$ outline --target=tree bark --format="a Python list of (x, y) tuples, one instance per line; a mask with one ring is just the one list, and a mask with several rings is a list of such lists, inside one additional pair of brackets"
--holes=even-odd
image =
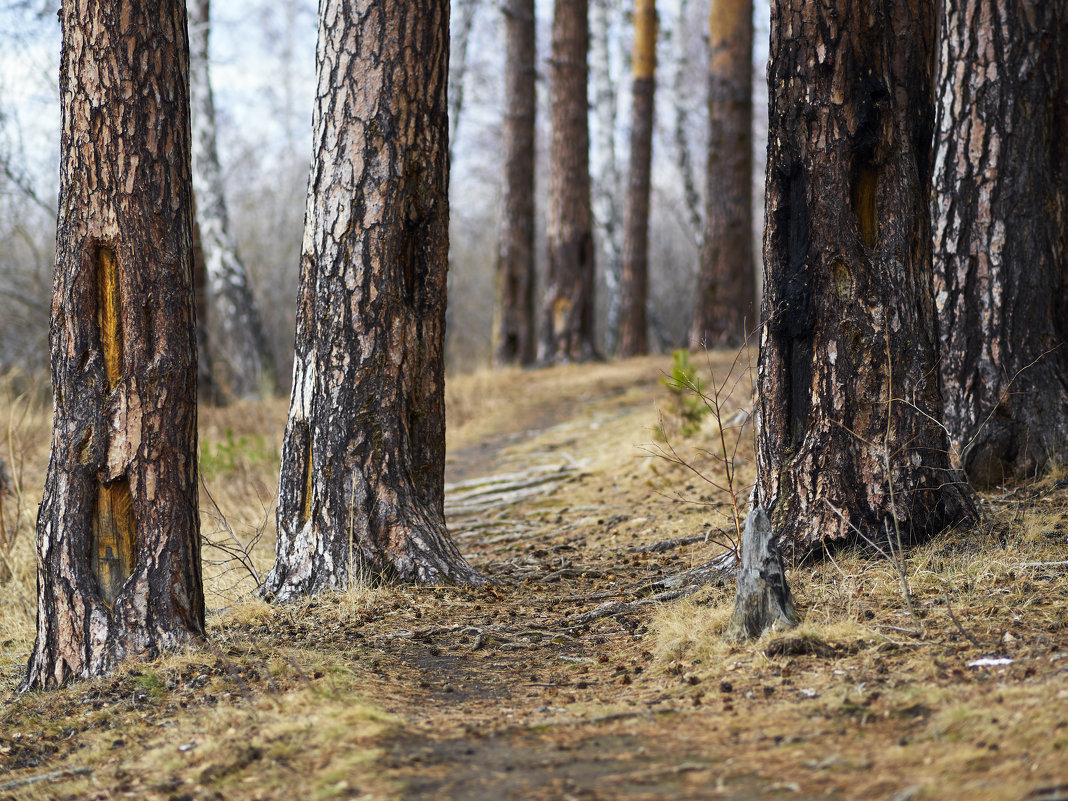
[(942, 18), (935, 189), (933, 197), (935, 289), (942, 351), (941, 372), (945, 421), (967, 474), (979, 486), (1026, 478), (1056, 462), (1068, 462), (1068, 102), (1068, 1), (946, 0)]
[(207, 303), (211, 311), (207, 332), (215, 387), (223, 398), (249, 398), (273, 395), (277, 390), (277, 375), (259, 313), (249, 285), (246, 270), (238, 255), (236, 243), (231, 233), (218, 154), (214, 103), (210, 79), (210, 0), (192, 0), (189, 7), (190, 63), (190, 88), (193, 128), (192, 151), (194, 188), (198, 224), (207, 280)]
[(646, 309), (648, 301), (648, 237), (655, 81), (657, 21), (655, 0), (635, 0), (634, 22), (635, 34), (632, 62), (633, 96), (628, 194), (624, 222), (624, 238), (620, 294), (621, 302), (618, 355), (627, 357), (645, 354), (648, 350)]
[(504, 6), (506, 49), (505, 114), (503, 136), (503, 213), (497, 264), (497, 297), (493, 333), (494, 362), (497, 366), (517, 363), (525, 365), (533, 363), (536, 357), (535, 318), (535, 209), (536, 21), (534, 0), (507, 0)]
[(197, 489), (195, 316), (192, 284), (191, 191), (186, 22), (183, 0), (118, 5), (102, 0), (64, 3), (61, 80), (62, 126), (60, 206), (50, 339), (54, 404), (52, 450), (38, 522), (38, 631), (23, 689), (61, 685), (71, 679), (103, 673), (128, 656), (149, 657), (202, 636), (204, 624)]
[(548, 272), (542, 310), (543, 318), (538, 360), (544, 364), (589, 360), (596, 355), (594, 323), (595, 264), (590, 195), (587, 65), (588, 37), (587, 0), (556, 0), (554, 11), (551, 71), (551, 146), (550, 193), (548, 219)]
[(278, 600), (346, 586), (361, 579), (422, 582), (481, 582), (481, 577), (466, 563), (447, 534), (444, 517), (444, 435), (443, 352), (448, 234), (448, 130), (446, 99), (449, 7), (447, 0), (324, 0), (321, 5), (317, 61), (319, 85), (314, 114), (314, 160), (309, 190), (298, 302), (294, 382), (282, 453), (275, 566), (266, 581), (266, 594)]
[(769, 70), (770, 124), (767, 182), (763, 319), (759, 368), (758, 497), (779, 536), (800, 548), (851, 537), (856, 530), (873, 541), (890, 535), (908, 541), (923, 539), (968, 516), (970, 496), (950, 467), (947, 436), (941, 426), (934, 307), (931, 293), (929, 205), (934, 99), (935, 2), (897, 0), (871, 8), (840, 0), (826, 4), (774, 0)]
[(708, 86), (709, 136), (707, 171), (705, 227), (690, 344), (691, 349), (721, 346), (739, 347), (746, 341), (746, 329), (755, 330), (755, 279), (753, 262), (752, 177), (752, 100), (753, 12), (752, 0), (712, 0), (710, 15), (710, 52)]

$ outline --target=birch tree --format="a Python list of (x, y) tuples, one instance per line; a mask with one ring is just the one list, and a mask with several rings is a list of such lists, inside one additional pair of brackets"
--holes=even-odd
[(636, 0), (634, 14), (634, 41), (632, 61), (632, 116), (627, 197), (624, 221), (624, 239), (620, 291), (621, 305), (617, 354), (626, 357), (644, 354), (648, 350), (646, 309), (648, 302), (648, 240), (655, 86), (657, 19), (655, 0)]

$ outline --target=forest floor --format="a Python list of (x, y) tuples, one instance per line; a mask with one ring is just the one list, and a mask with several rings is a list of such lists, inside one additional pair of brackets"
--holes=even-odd
[[(734, 519), (728, 497), (683, 467), (656, 456), (657, 407), (678, 454), (720, 485), (726, 481), (714, 415), (687, 439), (680, 436), (677, 402), (659, 380), (672, 361), (661, 357), (607, 364), (462, 376), (449, 381), (448, 518), (459, 548), (493, 583), (481, 588), (363, 588), (276, 608), (254, 599), (251, 589), (273, 560), (273, 496), (285, 401), (201, 410), (204, 527), (210, 638), (206, 644), (51, 693), (16, 693), (33, 637), (32, 523), (49, 447), (46, 407), (7, 387), (4, 452), (20, 489), (5, 505), (8, 536), (0, 603), (0, 799), (533, 799), (855, 798), (1068, 800), (1068, 483), (1059, 475), (984, 495), (985, 522), (974, 530), (950, 532), (895, 561), (855, 549), (787, 568), (803, 624), (751, 644), (728, 647), (719, 636), (733, 604), (733, 585), (715, 581), (676, 601), (681, 579), (719, 554)], [(751, 434), (745, 427), (734, 462), (738, 487), (753, 479)], [(743, 373), (721, 416), (737, 423), (752, 379)], [(716, 352), (700, 370), (726, 376), (734, 356)], [(250, 571), (219, 549), (246, 547)]]

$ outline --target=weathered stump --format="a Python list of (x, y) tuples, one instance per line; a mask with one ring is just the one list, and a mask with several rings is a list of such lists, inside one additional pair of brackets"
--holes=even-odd
[(763, 508), (755, 505), (748, 514), (742, 539), (735, 609), (725, 631), (725, 639), (734, 643), (756, 638), (768, 630), (780, 630), (793, 627), (798, 622), (790, 591), (786, 582), (781, 558), (775, 543), (769, 519)]

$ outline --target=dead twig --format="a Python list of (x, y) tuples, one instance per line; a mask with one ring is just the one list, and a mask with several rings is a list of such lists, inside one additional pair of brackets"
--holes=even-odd
[(982, 649), (980, 643), (968, 632), (964, 629), (952, 610), (950, 598), (948, 591), (944, 591), (944, 597), (948, 614), (958, 631), (963, 636), (978, 649)]

